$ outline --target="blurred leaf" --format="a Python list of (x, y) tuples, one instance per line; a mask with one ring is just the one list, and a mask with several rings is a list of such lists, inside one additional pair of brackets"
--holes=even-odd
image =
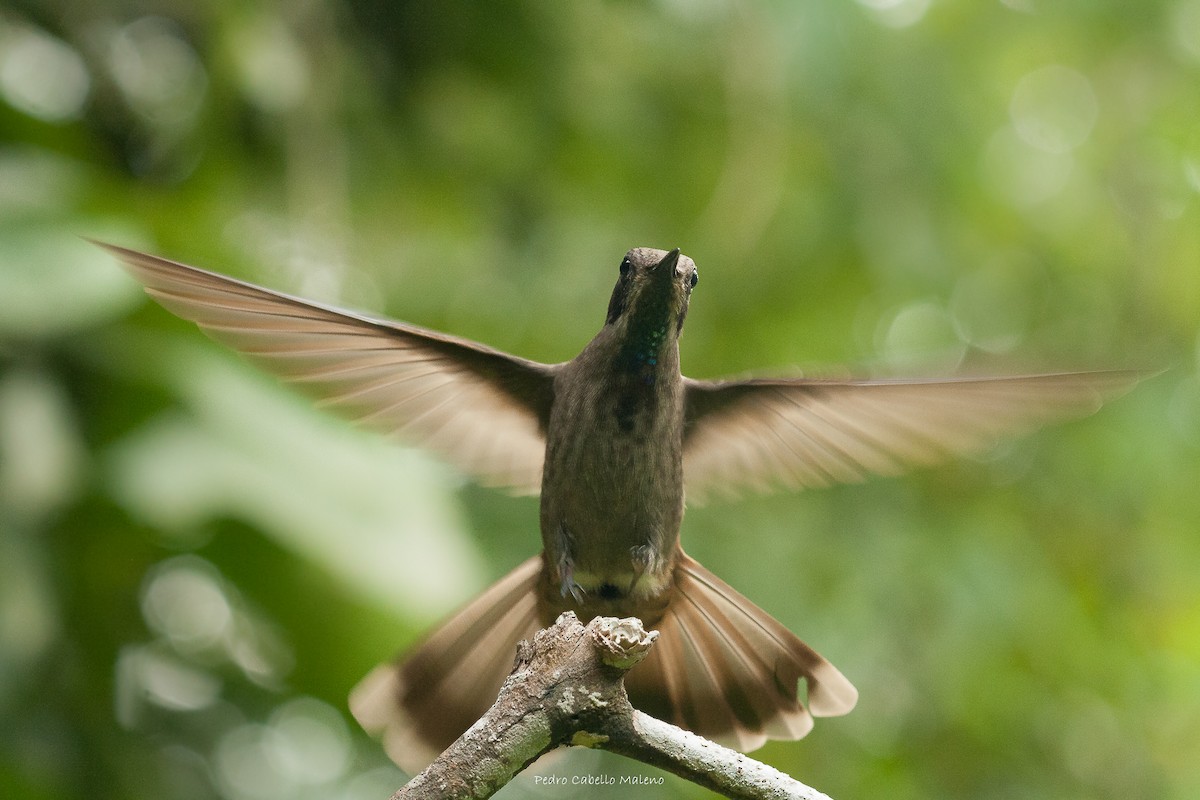
[(186, 370), (173, 370), (172, 380), (192, 415), (165, 414), (114, 445), (110, 459), (114, 494), (133, 515), (158, 530), (186, 530), (228, 515), (249, 522), (342, 578), (349, 588), (391, 605), (427, 613), (465, 599), (464, 587), (481, 585), (480, 568), (463, 533), (463, 525), (453, 501), (451, 472), (414, 451), (401, 449), (317, 415), (242, 366), (233, 367), (224, 359), (190, 353), (192, 346), (166, 347), (157, 342), (145, 349), (168, 363), (187, 363)]
[(83, 219), (58, 223), (38, 223), (17, 219), (0, 223), (0, 335), (21, 338), (44, 337), (82, 331), (126, 313), (138, 303), (139, 289), (127, 277), (112, 269), (111, 258), (78, 237), (84, 233), (91, 234), (96, 226)]

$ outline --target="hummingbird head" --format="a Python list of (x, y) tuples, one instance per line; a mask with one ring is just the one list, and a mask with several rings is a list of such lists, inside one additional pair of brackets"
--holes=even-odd
[(665, 340), (668, 330), (676, 339), (681, 331), (687, 311), (691, 293), (698, 281), (697, 269), (691, 258), (681, 254), (678, 248), (668, 251), (649, 248), (633, 248), (627, 252), (620, 265), (620, 274), (612, 295), (605, 324), (623, 329), (628, 336)]

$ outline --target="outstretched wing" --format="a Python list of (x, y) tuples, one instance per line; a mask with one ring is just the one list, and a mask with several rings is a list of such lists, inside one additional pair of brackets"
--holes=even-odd
[(156, 301), (180, 317), (194, 322), (215, 339), (246, 354), (266, 370), (298, 384), (320, 400), (359, 421), (435, 451), (455, 466), (491, 485), (506, 486), (523, 493), (537, 493), (540, 484), (555, 367), (514, 357), (474, 342), (403, 323), (375, 318), (307, 301), (156, 256), (96, 242), (120, 259)]
[(1093, 413), (1103, 402), (1130, 389), (1143, 374), (1132, 371), (1103, 371), (982, 378), (961, 378), (910, 381), (758, 380), (720, 382), (685, 379), (687, 419), (684, 446), (684, 476), (689, 499), (701, 499), (713, 490), (731, 495), (743, 490), (767, 490), (774, 487), (803, 488), (858, 481), (870, 474), (891, 474), (953, 456), (982, 450), (1002, 436), (1019, 434), (1049, 422)]

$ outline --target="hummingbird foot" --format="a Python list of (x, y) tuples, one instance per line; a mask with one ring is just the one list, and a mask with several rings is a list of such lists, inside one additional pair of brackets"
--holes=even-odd
[(569, 572), (562, 572), (561, 593), (564, 598), (569, 594), (577, 604), (583, 604), (586, 593), (582, 586), (575, 582)]
[(558, 543), (558, 556), (556, 565), (560, 582), (560, 589), (562, 597), (571, 596), (577, 604), (582, 604), (586, 591), (574, 580), (574, 561), (572, 555), (573, 538), (565, 525), (560, 524), (557, 531)]
[(632, 593), (635, 585), (643, 575), (648, 572), (652, 575), (660, 571), (663, 566), (663, 560), (656, 549), (649, 543), (630, 548), (630, 554), (633, 571), (629, 586), (628, 592)]

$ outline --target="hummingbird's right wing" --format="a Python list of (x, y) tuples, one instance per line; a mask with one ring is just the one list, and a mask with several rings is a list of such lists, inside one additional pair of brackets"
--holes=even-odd
[(1131, 371), (1099, 371), (998, 377), (965, 377), (919, 380), (830, 380), (804, 379), (720, 381), (685, 380), (686, 420), (684, 439), (684, 478), (689, 500), (701, 500), (711, 491), (733, 495), (744, 490), (767, 490), (773, 487), (804, 488), (859, 481), (871, 474), (889, 475), (954, 456), (983, 450), (1001, 437), (1023, 433), (1043, 424), (1091, 413), (1104, 401), (1127, 391), (1146, 373)]
[(376, 319), (279, 293), (221, 275), (129, 249), (96, 242), (122, 261), (158, 303), (181, 317), (196, 323), (213, 338), (242, 352), (265, 369), (288, 380), (359, 421), (435, 451), (457, 467), (487, 483), (531, 494), (539, 492), (555, 367), (515, 357), (471, 341), (395, 321)]

